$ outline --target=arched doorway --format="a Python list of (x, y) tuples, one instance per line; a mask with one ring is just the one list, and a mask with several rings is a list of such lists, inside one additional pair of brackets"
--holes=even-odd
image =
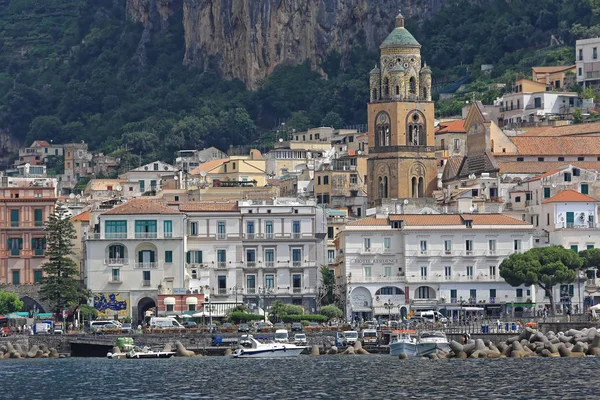
[(145, 316), (147, 311), (148, 311), (153, 308), (156, 313), (156, 303), (154, 299), (147, 297), (143, 297), (145, 298), (140, 299), (138, 303), (137, 322), (138, 324), (142, 324), (144, 321)]
[(26, 312), (45, 313), (44, 307), (39, 303), (35, 300), (28, 296), (23, 297), (19, 299), (24, 303), (23, 307), (21, 311)]
[(406, 318), (408, 314), (407, 307), (402, 306), (401, 308), (400, 306), (400, 314), (402, 318)]

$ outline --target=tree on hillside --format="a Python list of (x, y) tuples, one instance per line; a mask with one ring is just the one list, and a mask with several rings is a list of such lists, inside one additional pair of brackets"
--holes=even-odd
[(49, 302), (53, 311), (58, 314), (62, 311), (86, 301), (90, 293), (82, 288), (77, 278), (79, 272), (77, 264), (71, 257), (72, 253), (72, 241), (76, 236), (76, 232), (64, 206), (58, 204), (46, 223), (45, 228), (47, 240), (47, 253), (49, 260), (41, 266), (45, 275), (40, 290), (41, 299)]
[(21, 301), (15, 293), (0, 291), (0, 314), (6, 314), (19, 311), (23, 308), (24, 303)]
[(324, 117), (321, 122), (321, 126), (327, 127), (331, 127), (337, 129), (341, 128), (343, 125), (343, 121), (341, 117), (337, 112), (331, 111), (324, 116)]
[(555, 315), (555, 306), (553, 294), (553, 287), (558, 284), (566, 284), (572, 282), (576, 279), (576, 271), (580, 269), (583, 264), (583, 261), (578, 254), (561, 246), (552, 246), (548, 247), (535, 248), (523, 253), (514, 254), (504, 260), (500, 266), (500, 275), (508, 283), (513, 286), (529, 285), (536, 285), (543, 289), (550, 300), (552, 315)]

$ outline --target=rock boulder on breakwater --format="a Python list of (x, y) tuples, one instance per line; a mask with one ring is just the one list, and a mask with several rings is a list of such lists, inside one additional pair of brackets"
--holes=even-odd
[(176, 356), (179, 357), (191, 357), (195, 356), (195, 352), (187, 350), (180, 341), (176, 341)]
[(565, 332), (554, 333), (550, 331), (546, 334), (527, 328), (518, 335), (509, 337), (506, 341), (495, 344), (481, 339), (469, 340), (465, 345), (455, 341), (449, 343), (451, 351), (446, 357), (461, 358), (496, 358), (511, 357), (515, 358), (532, 357), (571, 357), (600, 356), (600, 330), (596, 328), (586, 328), (581, 330), (571, 329)]

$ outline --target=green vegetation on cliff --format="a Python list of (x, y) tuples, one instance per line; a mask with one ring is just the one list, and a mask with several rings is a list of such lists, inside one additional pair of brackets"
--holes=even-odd
[[(171, 159), (175, 150), (213, 145), (225, 150), (231, 145), (270, 141), (269, 131), (283, 121), (299, 130), (316, 125), (345, 125), (365, 123), (368, 97), (368, 73), (377, 60), (377, 52), (365, 50), (364, 35), (356, 35), (350, 55), (330, 54), (322, 65), (328, 80), (304, 64), (279, 68), (255, 91), (247, 91), (242, 82), (221, 80), (216, 72), (191, 69), (182, 64), (185, 46), (181, 15), (173, 15), (166, 29), (148, 34), (141, 25), (126, 21), (124, 1), (102, 0), (8, 0), (0, 3), (0, 129), (25, 143), (37, 138), (61, 142), (85, 140), (95, 150), (126, 155), (134, 166), (140, 153), (146, 162), (155, 157)], [(512, 1), (482, 0), (477, 6), (463, 0), (442, 11), (421, 26), (409, 26), (423, 46), (424, 59), (434, 68), (434, 76), (449, 82), (460, 76), (467, 66), (474, 81), (470, 89), (490, 98), (500, 93), (489, 92), (486, 85), (494, 80), (508, 83), (516, 73), (526, 74), (533, 63), (572, 63), (574, 55), (572, 48), (560, 47), (546, 51), (538, 50), (549, 45), (551, 33), (571, 46), (576, 38), (596, 33), (599, 19), (600, 0), (570, 0)], [(439, 102), (440, 116), (455, 113), (462, 101)], [(491, 76), (483, 75), (478, 70), (481, 63), (495, 64)]]

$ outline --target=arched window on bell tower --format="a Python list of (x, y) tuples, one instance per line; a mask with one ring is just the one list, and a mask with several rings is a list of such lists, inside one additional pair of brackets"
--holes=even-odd
[(408, 115), (407, 120), (406, 130), (407, 134), (407, 146), (426, 146), (427, 144), (425, 119), (422, 113), (416, 111)]
[(412, 95), (416, 95), (417, 93), (417, 83), (415, 77), (411, 77), (409, 81), (409, 93)]
[(418, 181), (416, 177), (412, 177), (411, 182), (411, 197), (416, 198), (418, 197)]
[(383, 87), (384, 97), (385, 99), (389, 98), (389, 81), (387, 77), (385, 77), (383, 81)]
[(388, 177), (386, 176), (381, 177), (381, 175), (378, 179), (378, 194), (380, 199), (388, 198)]
[(389, 116), (386, 112), (381, 112), (376, 117), (374, 130), (375, 132), (375, 146), (378, 147), (391, 146), (391, 120)]

